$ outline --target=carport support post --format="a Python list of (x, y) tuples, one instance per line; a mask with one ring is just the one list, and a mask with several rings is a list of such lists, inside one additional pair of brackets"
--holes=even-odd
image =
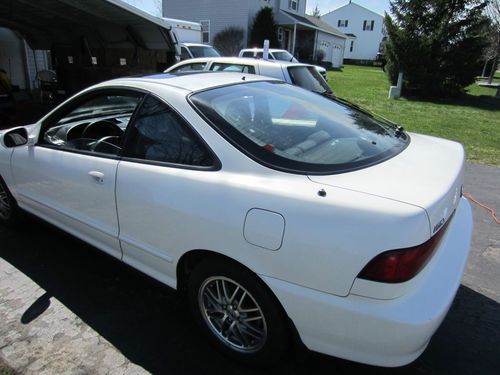
[(295, 51), (296, 37), (297, 23), (294, 23), (293, 35), (292, 44), (292, 55), (296, 56), (295, 55)]

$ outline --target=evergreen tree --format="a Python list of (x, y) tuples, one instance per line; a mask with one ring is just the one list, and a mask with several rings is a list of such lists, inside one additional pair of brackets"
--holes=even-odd
[(387, 14), (385, 20), (388, 37), (385, 47), (387, 62), (386, 70), (390, 79), (394, 84), (400, 71), (404, 73), (404, 87), (406, 91), (418, 96), (432, 96), (430, 97), (457, 95), (463, 92), (464, 88), (474, 82), (475, 76), (481, 73), (483, 51), (486, 45), (484, 31), (488, 21), (484, 14), (484, 9), (487, 4), (486, 0), (392, 0), (390, 4), (393, 18)]
[(263, 7), (256, 15), (251, 26), (250, 31), (249, 45), (252, 47), (257, 47), (262, 48), (264, 40), (267, 39), (270, 41), (270, 47), (275, 48), (280, 48), (279, 43), (277, 39), (277, 25), (274, 18), (273, 9), (270, 7)]

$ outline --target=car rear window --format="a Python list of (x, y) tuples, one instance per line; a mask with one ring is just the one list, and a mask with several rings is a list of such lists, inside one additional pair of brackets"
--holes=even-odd
[(293, 67), (287, 67), (288, 71), (293, 84), (304, 88), (308, 90), (321, 93), (326, 92), (332, 92), (328, 84), (314, 66), (295, 66)]
[(409, 138), (394, 125), (380, 121), (366, 113), (317, 94), (288, 84), (273, 82), (251, 82), (216, 88), (193, 94), (190, 99), (193, 104), (218, 131), (243, 152), (258, 161), (272, 168), (307, 174), (329, 174), (345, 172), (366, 167), (380, 162), (394, 156), (403, 150), (409, 142)]

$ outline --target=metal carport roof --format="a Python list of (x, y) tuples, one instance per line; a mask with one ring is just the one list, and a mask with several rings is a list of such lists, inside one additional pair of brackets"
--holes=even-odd
[(138, 9), (120, 0), (1, 0), (0, 5), (0, 26), (12, 29), (20, 33), (28, 42), (33, 49), (50, 49), (54, 46), (73, 46), (78, 43), (87, 43), (89, 47), (108, 48), (128, 48), (137, 46), (147, 49), (159, 49), (173, 51), (174, 48), (168, 27), (162, 20)]

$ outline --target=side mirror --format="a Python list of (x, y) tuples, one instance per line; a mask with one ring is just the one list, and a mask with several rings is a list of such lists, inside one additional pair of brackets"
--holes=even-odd
[(16, 147), (28, 144), (29, 139), (27, 130), (24, 128), (16, 128), (4, 134), (3, 138), (3, 142), (5, 147), (10, 148)]

